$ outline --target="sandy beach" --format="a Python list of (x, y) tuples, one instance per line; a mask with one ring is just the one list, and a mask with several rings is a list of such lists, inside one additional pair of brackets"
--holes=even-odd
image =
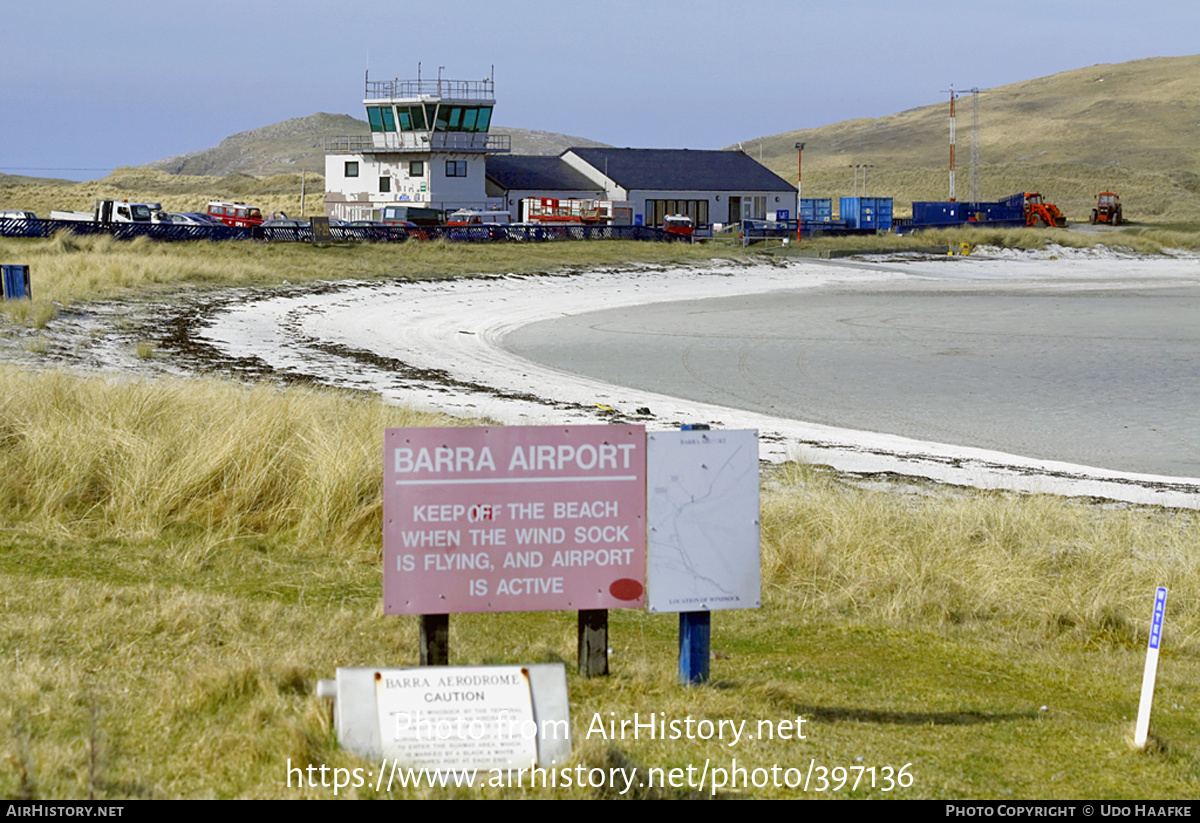
[(995, 252), (964, 258), (901, 257), (843, 262), (808, 261), (463, 280), (396, 284), (342, 285), (319, 292), (250, 300), (214, 312), (197, 336), (230, 358), (253, 359), (277, 372), (300, 374), (334, 385), (377, 391), (390, 401), (512, 424), (596, 423), (619, 416), (659, 430), (702, 421), (715, 427), (759, 429), (765, 460), (804, 459), (853, 473), (920, 477), (953, 484), (1095, 497), (1172, 506), (1200, 507), (1200, 322), (1200, 259), (1135, 257), (1106, 251), (1053, 249), (1039, 253)]

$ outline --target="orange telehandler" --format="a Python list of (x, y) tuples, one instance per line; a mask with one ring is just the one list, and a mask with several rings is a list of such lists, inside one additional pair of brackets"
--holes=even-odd
[(1006, 211), (1011, 213), (1013, 219), (1018, 219), (1017, 214), (1023, 213), (1026, 226), (1058, 227), (1063, 228), (1067, 227), (1067, 221), (1056, 205), (1044, 202), (1042, 196), (1039, 192), (1021, 192), (999, 201)]
[(1054, 227), (1063, 228), (1067, 227), (1066, 219), (1056, 205), (1044, 202), (1040, 192), (1027, 192), (1023, 194), (1026, 225), (1031, 226)]

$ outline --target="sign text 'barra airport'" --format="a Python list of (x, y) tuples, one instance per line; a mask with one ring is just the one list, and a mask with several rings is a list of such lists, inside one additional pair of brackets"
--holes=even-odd
[(640, 608), (644, 606), (645, 552), (645, 434), (643, 426), (429, 428), (389, 429), (385, 431), (384, 536), (384, 598), (386, 614), (442, 614), (472, 612)]

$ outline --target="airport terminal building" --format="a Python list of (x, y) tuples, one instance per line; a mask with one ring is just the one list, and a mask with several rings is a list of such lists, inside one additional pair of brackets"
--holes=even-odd
[(665, 214), (687, 214), (701, 233), (717, 224), (796, 215), (798, 189), (742, 152), (677, 149), (571, 148), (557, 156), (513, 156), (508, 136), (489, 133), (494, 105), (494, 80), (453, 81), (439, 80), (367, 81), (364, 102), (371, 134), (326, 139), (325, 212), (328, 217), (349, 220), (377, 220), (384, 206), (401, 205), (450, 210), (467, 208), (508, 211), (513, 221), (525, 220), (521, 205), (526, 198), (591, 199), (629, 202), (635, 225), (661, 226)]

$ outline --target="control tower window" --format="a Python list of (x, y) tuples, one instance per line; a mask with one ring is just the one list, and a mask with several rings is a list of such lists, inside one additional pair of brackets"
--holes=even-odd
[(446, 177), (467, 177), (467, 161), (446, 161)]
[(482, 107), (478, 109), (478, 115), (475, 122), (475, 126), (474, 131), (484, 133), (488, 131), (492, 109), (491, 107)]
[(397, 108), (400, 130), (405, 132), (412, 131), (427, 131), (424, 107), (419, 105), (408, 107), (402, 106)]
[(435, 130), (441, 132), (466, 132), (483, 133), (488, 131), (492, 109), (487, 107), (443, 105), (438, 108), (434, 125)]
[(396, 132), (396, 126), (393, 108), (389, 107), (368, 106), (367, 111), (371, 132)]

